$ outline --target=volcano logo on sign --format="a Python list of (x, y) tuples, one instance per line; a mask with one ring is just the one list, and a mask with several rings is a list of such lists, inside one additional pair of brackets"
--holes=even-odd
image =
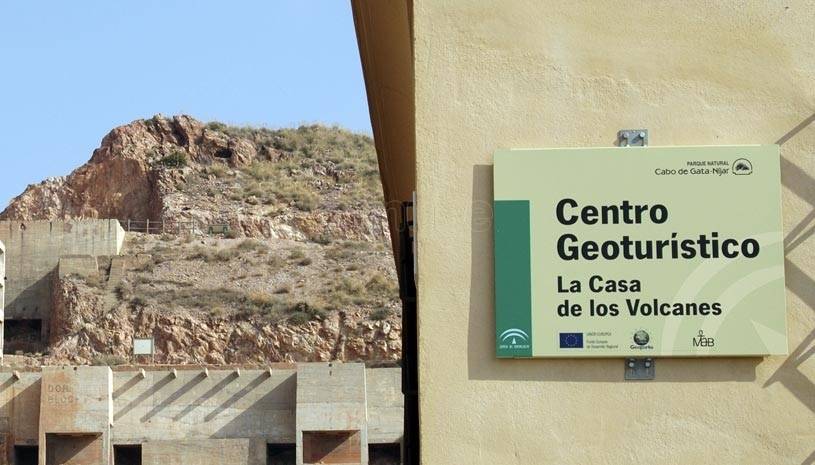
[(752, 174), (753, 170), (752, 163), (748, 160), (744, 158), (741, 158), (734, 161), (733, 165), (732, 172), (737, 175), (747, 175)]

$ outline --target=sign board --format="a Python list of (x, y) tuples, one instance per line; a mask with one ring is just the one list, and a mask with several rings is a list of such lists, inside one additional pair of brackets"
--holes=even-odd
[(134, 338), (133, 343), (133, 355), (154, 355), (154, 340), (151, 338)]
[(667, 147), (517, 150), (497, 151), (494, 157), (494, 206), (497, 357), (505, 358), (560, 357), (743, 356), (787, 353), (783, 243), (780, 192), (780, 161), (778, 145), (761, 146)]

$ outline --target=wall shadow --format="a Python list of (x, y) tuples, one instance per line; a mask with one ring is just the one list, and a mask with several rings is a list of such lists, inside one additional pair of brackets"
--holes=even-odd
[(57, 268), (54, 269), (38, 279), (38, 280), (19, 292), (13, 299), (9, 300), (5, 303), (5, 316), (7, 320), (16, 319), (38, 319), (47, 320), (50, 313), (52, 286), (53, 278)]
[(10, 406), (10, 420), (13, 424), (14, 444), (20, 446), (38, 445), (39, 439), (38, 435), (41, 404), (42, 378), (38, 378), (29, 385), (21, 388), (17, 387), (12, 388), (17, 390), (14, 396), (9, 398)]
[(206, 378), (203, 373), (201, 373), (194, 377), (153, 408), (152, 410), (143, 416), (140, 420), (142, 422), (146, 422), (148, 421), (164, 409), (183, 396)]
[(60, 434), (46, 433), (46, 465), (94, 463), (102, 460), (102, 438), (101, 433), (87, 434)]
[(219, 392), (223, 390), (226, 386), (238, 378), (238, 374), (233, 371), (223, 378), (223, 379), (194, 401), (190, 403), (187, 407), (174, 417), (174, 421), (178, 421), (192, 412), (197, 406), (202, 405), (208, 400), (215, 396)]
[[(528, 359), (519, 360), (497, 359), (495, 355), (494, 270), (492, 215), (493, 187), (493, 165), (476, 165), (473, 169), (472, 189), (471, 268), (470, 297), (467, 346), (468, 377), (472, 380), (539, 381), (554, 382), (611, 382), (632, 383), (624, 380), (624, 362), (622, 357), (581, 359)], [(706, 359), (702, 364), (697, 358), (660, 358), (656, 362), (656, 379), (648, 383), (669, 382), (673, 383), (690, 382), (754, 382), (756, 378), (756, 367), (763, 359), (756, 357)]]
[(268, 374), (262, 372), (261, 374), (224, 402), (206, 416), (204, 421), (210, 421), (217, 417), (222, 412), (230, 407), (257, 387), (265, 380), (269, 378)]
[(813, 451), (802, 463), (801, 465), (815, 465), (815, 451)]
[[(0, 406), (0, 412), (9, 412), (10, 407), (13, 403), (15, 398), (12, 391), (12, 394), (7, 396), (3, 396), (3, 402)], [(4, 394), (3, 393), (17, 382), (10, 373), (9, 378), (0, 385), (0, 395)]]
[[(789, 159), (781, 156), (781, 180), (783, 185), (809, 204), (812, 209), (785, 237), (785, 276), (786, 289), (802, 300), (809, 310), (815, 312), (815, 280), (811, 274), (789, 259), (790, 253), (813, 236), (815, 232), (815, 193), (815, 179)], [(762, 387), (768, 387), (778, 382), (812, 412), (815, 413), (815, 385), (807, 375), (802, 372), (800, 367), (815, 354), (815, 330), (811, 330), (809, 333), (767, 380)], [(815, 122), (815, 112), (775, 142), (781, 146)], [(815, 451), (801, 464), (808, 465), (815, 463)]]
[[(245, 437), (247, 425), (275, 425), (274, 427), (279, 434), (275, 437), (266, 437), (266, 441), (279, 443), (288, 442), (294, 443), (297, 381), (296, 374), (292, 374), (258, 399), (251, 405), (242, 410), (227, 423), (212, 435), (216, 438)], [(208, 416), (213, 418), (246, 394), (248, 386), (226, 401)], [(255, 387), (265, 381), (276, 381), (266, 375), (261, 374), (252, 384), (259, 382)]]
[(118, 421), (137, 406), (149, 398), (174, 379), (172, 375), (168, 373), (167, 375), (157, 382), (151, 387), (143, 392), (120, 410), (114, 413), (114, 421)]
[(137, 374), (134, 376), (124, 384), (117, 389), (112, 393), (112, 399), (114, 400), (118, 399), (118, 398), (137, 384), (143, 380), (140, 375), (141, 374)]
[(800, 123), (793, 128), (776, 141), (775, 144), (780, 146), (784, 144), (789, 140), (795, 136), (815, 121), (815, 113), (806, 118)]

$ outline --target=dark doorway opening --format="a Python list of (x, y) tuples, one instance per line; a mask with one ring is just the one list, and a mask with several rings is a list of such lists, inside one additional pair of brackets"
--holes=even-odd
[(397, 443), (388, 443), (386, 444), (369, 444), (369, 465), (401, 465), (401, 444)]
[(38, 446), (15, 446), (13, 456), (13, 465), (38, 465), (38, 454), (39, 456)]
[(296, 465), (296, 444), (267, 444), (267, 465)]
[(114, 465), (142, 465), (142, 445), (114, 445)]
[(44, 348), (42, 341), (42, 319), (21, 319), (19, 320), (6, 320), (3, 327), (4, 339), (4, 345), (3, 352), (7, 354), (13, 354), (18, 351), (26, 353), (32, 353), (41, 352)]

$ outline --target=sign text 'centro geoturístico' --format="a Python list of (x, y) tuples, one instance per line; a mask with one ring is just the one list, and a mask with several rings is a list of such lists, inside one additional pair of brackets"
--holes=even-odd
[(787, 353), (783, 245), (780, 203), (780, 163), (778, 146), (669, 147), (525, 150), (497, 151), (494, 158), (494, 197), (496, 313), (497, 357), (552, 357), (758, 355)]

